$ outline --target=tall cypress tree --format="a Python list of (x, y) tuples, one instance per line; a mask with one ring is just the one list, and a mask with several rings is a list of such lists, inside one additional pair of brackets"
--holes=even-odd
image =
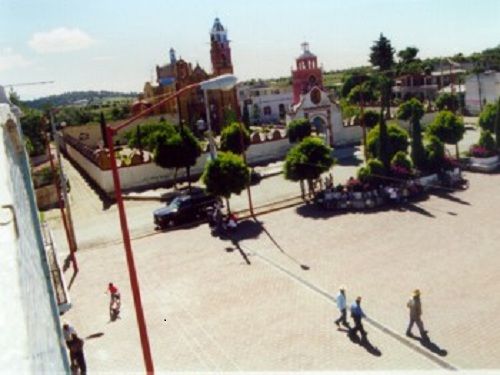
[(102, 111), (100, 113), (100, 126), (103, 143), (105, 148), (109, 148), (107, 136), (106, 127), (106, 123), (104, 115)]

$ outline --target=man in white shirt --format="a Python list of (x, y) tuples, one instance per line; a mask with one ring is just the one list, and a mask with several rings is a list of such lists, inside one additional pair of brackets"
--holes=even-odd
[(339, 327), (340, 327), (340, 323), (342, 323), (344, 327), (350, 328), (350, 327), (346, 319), (346, 301), (345, 288), (346, 287), (342, 286), (339, 289), (339, 293), (337, 294), (336, 299), (337, 306), (341, 314), (339, 318), (335, 320), (335, 324)]

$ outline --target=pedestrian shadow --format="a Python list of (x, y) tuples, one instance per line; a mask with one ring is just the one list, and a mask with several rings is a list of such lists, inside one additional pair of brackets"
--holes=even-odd
[(287, 253), (275, 239), (271, 234), (265, 227), (263, 221), (258, 221), (255, 217), (255, 223), (256, 223), (260, 226), (262, 230), (267, 236), (279, 251), (297, 264), (299, 265), (302, 270), (309, 270), (310, 268), (309, 266), (302, 263), (294, 257)]
[(420, 345), (421, 345), (425, 348), (433, 353), (443, 357), (448, 355), (446, 354), (448, 354), (447, 350), (440, 348), (436, 343), (432, 342), (430, 338), (429, 337), (423, 338), (422, 337), (410, 336), (410, 338), (415, 339), (413, 340), (419, 341)]
[(365, 349), (368, 353), (376, 357), (378, 357), (382, 356), (382, 352), (370, 342), (368, 338), (366, 337), (362, 340), (358, 335), (351, 333), (353, 332), (349, 329), (344, 328), (340, 328), (337, 330), (344, 332), (346, 332), (347, 336), (350, 340), (353, 343), (359, 345)]
[(410, 212), (414, 212), (431, 218), (435, 218), (435, 216), (427, 210), (413, 203), (406, 203), (400, 207), (402, 208), (402, 209)]
[(218, 236), (223, 240), (229, 240), (233, 246), (224, 248), (226, 252), (230, 253), (237, 250), (247, 265), (251, 265), (249, 254), (242, 249), (240, 242), (247, 239), (257, 238), (262, 232), (262, 227), (252, 220), (244, 220), (240, 222), (235, 230), (223, 233)]
[(435, 191), (433, 195), (443, 199), (450, 200), (450, 201), (464, 205), (471, 205), (470, 203), (459, 198), (447, 192), (443, 191)]
[(85, 340), (93, 339), (102, 337), (105, 334), (102, 332), (99, 332), (92, 334), (86, 337)]

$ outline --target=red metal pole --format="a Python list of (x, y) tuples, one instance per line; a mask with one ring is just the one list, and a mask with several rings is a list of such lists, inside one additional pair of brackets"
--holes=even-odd
[(132, 250), (130, 237), (121, 190), (120, 179), (115, 158), (114, 151), (113, 135), (115, 132), (112, 128), (106, 127), (106, 134), (109, 147), (111, 167), (113, 178), (115, 193), (115, 197), (118, 207), (121, 227), (125, 250), (130, 281), (139, 331), (145, 366), (147, 374), (154, 374), (154, 368), (143, 309), (142, 304), (139, 285)]

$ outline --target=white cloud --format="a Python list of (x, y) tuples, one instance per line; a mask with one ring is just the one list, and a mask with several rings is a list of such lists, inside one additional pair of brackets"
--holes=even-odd
[(61, 27), (45, 32), (38, 32), (34, 33), (31, 39), (28, 43), (31, 48), (40, 53), (47, 53), (73, 51), (84, 49), (90, 46), (94, 41), (88, 34), (77, 28), (70, 29), (65, 27)]
[(11, 69), (20, 67), (24, 67), (32, 63), (18, 53), (14, 53), (11, 48), (5, 48), (0, 51), (0, 71), (5, 71)]

